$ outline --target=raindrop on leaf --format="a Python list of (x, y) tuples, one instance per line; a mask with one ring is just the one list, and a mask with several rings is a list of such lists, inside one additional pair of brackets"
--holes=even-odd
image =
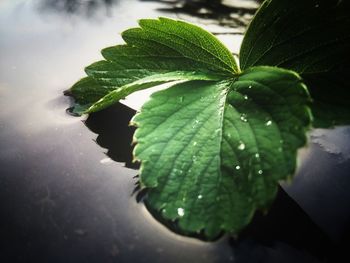
[(241, 141), (238, 147), (239, 150), (244, 150), (245, 148), (245, 144), (242, 142)]
[(180, 217), (184, 216), (185, 212), (183, 208), (179, 208), (178, 207), (177, 212)]
[(242, 120), (240, 121), (247, 122), (246, 114), (242, 114), (240, 118)]
[(272, 123), (272, 121), (270, 120), (265, 123), (266, 126), (270, 126)]

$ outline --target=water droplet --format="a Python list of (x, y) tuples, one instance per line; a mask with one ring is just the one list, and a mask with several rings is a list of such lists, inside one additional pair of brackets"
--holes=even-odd
[(197, 156), (193, 155), (195, 156), (192, 156), (192, 160), (194, 164), (195, 163), (197, 159)]
[(270, 126), (272, 123), (272, 121), (270, 120), (265, 123), (266, 126)]
[(256, 153), (255, 156), (255, 158), (260, 158), (260, 154), (258, 153)]
[(242, 114), (240, 118), (243, 122), (247, 122), (246, 114)]
[(183, 208), (179, 208), (178, 207), (177, 212), (180, 217), (184, 216), (185, 212)]
[(228, 133), (226, 134), (228, 138), (231, 138), (231, 133)]
[(282, 152), (283, 151), (282, 147), (279, 147), (278, 150), (280, 152)]
[(196, 146), (197, 144), (196, 140), (194, 143), (193, 141), (193, 146)]
[(319, 4), (317, 4), (316, 3), (315, 8), (318, 8), (319, 6)]
[(259, 175), (263, 174), (263, 170), (259, 169), (261, 170), (258, 170), (258, 174), (261, 174)]
[(244, 99), (247, 100), (248, 100), (248, 96), (246, 95), (244, 95)]
[(250, 84), (248, 88), (251, 89), (252, 87)]
[(238, 164), (236, 167), (235, 165), (235, 169), (238, 170), (241, 168)]
[(245, 148), (245, 144), (242, 142), (241, 141), (238, 147), (239, 150), (244, 150)]
[(202, 195), (198, 195), (198, 199), (202, 199), (204, 197)]
[(199, 122), (199, 120), (196, 119), (195, 122), (197, 125)]

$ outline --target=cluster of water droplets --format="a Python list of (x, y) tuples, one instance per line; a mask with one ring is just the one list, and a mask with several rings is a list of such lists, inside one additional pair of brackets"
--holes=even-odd
[(181, 175), (185, 172), (181, 169), (174, 168), (172, 171), (173, 174), (176, 175)]
[(192, 158), (193, 163), (195, 163), (197, 160), (197, 156), (195, 155), (193, 155)]
[(247, 115), (243, 113), (242, 115), (241, 113), (240, 120), (244, 122), (245, 122), (249, 121), (247, 119)]
[(283, 146), (284, 142), (285, 141), (281, 140), (278, 142), (280, 143), (280, 147), (278, 149), (279, 152), (283, 152)]
[(194, 129), (199, 125), (200, 121), (197, 119), (196, 118), (192, 125), (193, 130)]
[[(260, 164), (261, 158), (260, 159), (260, 155), (258, 152), (254, 154), (253, 157), (254, 161), (259, 164)], [(263, 170), (261, 168), (256, 172), (260, 175), (263, 174)]]
[[(248, 160), (244, 160), (240, 163), (234, 163), (233, 169), (234, 168), (237, 172), (239, 171), (243, 171), (249, 181), (253, 179), (254, 174), (258, 175), (262, 175), (264, 172), (262, 168), (261, 167), (261, 158), (260, 154), (256, 151)], [(245, 150), (245, 145), (241, 140), (239, 143), (238, 149), (241, 150)]]

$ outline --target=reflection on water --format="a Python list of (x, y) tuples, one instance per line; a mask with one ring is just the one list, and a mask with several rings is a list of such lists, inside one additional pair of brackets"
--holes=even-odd
[(93, 15), (97, 10), (104, 7), (108, 15), (109, 13), (109, 9), (113, 7), (113, 5), (117, 3), (118, 0), (42, 0), (39, 3), (39, 9), (42, 11), (49, 11), (57, 13), (62, 13), (82, 15), (88, 17)]
[[(139, 0), (146, 2), (155, 1), (164, 3), (166, 7), (157, 9), (160, 11), (168, 13), (174, 13), (178, 15), (178, 17), (188, 20), (201, 23), (202, 24), (220, 26), (215, 29), (213, 34), (222, 34), (243, 33), (246, 27), (250, 21), (258, 6), (259, 1), (251, 0), (245, 0), (241, 1), (233, 0), (175, 0), (171, 1), (163, 0)], [(226, 31), (222, 29), (226, 27)], [(236, 30), (232, 30), (232, 28), (236, 28)], [(227, 29), (231, 28), (231, 30)]]

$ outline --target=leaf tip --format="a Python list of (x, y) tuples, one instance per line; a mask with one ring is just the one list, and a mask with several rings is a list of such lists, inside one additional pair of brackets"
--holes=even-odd
[(136, 127), (137, 128), (138, 127), (138, 123), (136, 121), (135, 122), (133, 118), (132, 121), (131, 119), (128, 125), (128, 126), (132, 127)]
[(63, 93), (64, 96), (68, 96), (73, 97), (73, 93), (71, 88), (64, 90)]

